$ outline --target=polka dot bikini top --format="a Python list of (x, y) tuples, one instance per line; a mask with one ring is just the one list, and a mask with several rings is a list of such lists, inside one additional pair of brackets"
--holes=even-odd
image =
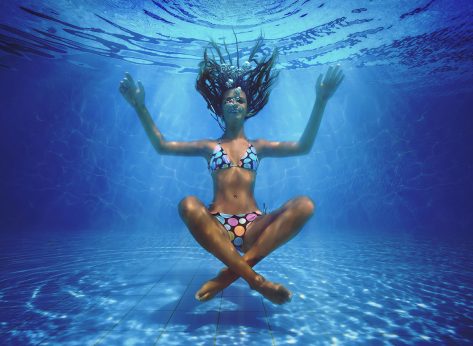
[(254, 171), (256, 172), (259, 164), (258, 158), (254, 147), (250, 142), (247, 149), (243, 155), (240, 159), (238, 165), (231, 162), (228, 155), (220, 144), (220, 140), (214, 150), (208, 162), (208, 166), (210, 173), (220, 169), (226, 169), (232, 167), (239, 167)]

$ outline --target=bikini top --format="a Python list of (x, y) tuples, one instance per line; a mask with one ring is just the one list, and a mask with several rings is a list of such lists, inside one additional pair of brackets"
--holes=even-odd
[(215, 147), (213, 152), (208, 162), (208, 166), (210, 173), (212, 173), (220, 169), (226, 169), (232, 167), (239, 167), (254, 171), (256, 172), (259, 164), (259, 162), (256, 151), (253, 145), (249, 142), (248, 148), (240, 159), (238, 165), (231, 162), (228, 155), (223, 148), (219, 140), (218, 143)]

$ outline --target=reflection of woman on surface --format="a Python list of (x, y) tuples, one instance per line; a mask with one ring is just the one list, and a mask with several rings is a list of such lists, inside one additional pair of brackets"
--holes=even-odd
[[(276, 50), (270, 57), (266, 56), (259, 60), (254, 57), (263, 43), (261, 37), (250, 54), (250, 59), (240, 66), (237, 51), (236, 66), (232, 66), (233, 61), (228, 54), (228, 64), (216, 44), (212, 42), (212, 55), (217, 54), (219, 62), (208, 56), (206, 48), (195, 87), (202, 95), (224, 131), (222, 136), (216, 140), (209, 139), (187, 142), (167, 141), (153, 122), (144, 102), (144, 88), (139, 81), (136, 86), (130, 74), (126, 74), (120, 85), (120, 91), (124, 97), (135, 109), (153, 146), (161, 154), (193, 156), (202, 156), (208, 161), (214, 187), (214, 199), (208, 208), (194, 196), (185, 197), (179, 204), (179, 214), (198, 243), (227, 266), (214, 278), (205, 283), (195, 295), (198, 300), (207, 301), (240, 277), (247, 281), (249, 286), (274, 303), (281, 304), (291, 300), (292, 293), (283, 286), (267, 280), (253, 270), (253, 266), (296, 235), (314, 212), (314, 203), (307, 197), (303, 196), (292, 199), (278, 209), (268, 214), (261, 214), (253, 195), (258, 164), (264, 157), (280, 157), (306, 154), (310, 151), (317, 133), (327, 101), (333, 94), (343, 79), (343, 74), (339, 67), (329, 68), (325, 78), (321, 74), (317, 81), (315, 103), (308, 123), (299, 141), (295, 142), (279, 142), (263, 140), (248, 140), (244, 131), (244, 120), (257, 114), (267, 102), (271, 86), (277, 75), (271, 71), (277, 57)], [(240, 255), (237, 250), (245, 254)]]

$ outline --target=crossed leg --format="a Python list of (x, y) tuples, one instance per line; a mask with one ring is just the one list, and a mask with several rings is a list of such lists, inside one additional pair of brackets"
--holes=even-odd
[(206, 301), (240, 277), (246, 280), (252, 288), (257, 290), (274, 303), (284, 303), (290, 299), (291, 293), (281, 285), (271, 283), (255, 272), (251, 268), (277, 248), (284, 244), (296, 235), (314, 212), (314, 204), (309, 198), (305, 197), (294, 198), (274, 212), (259, 217), (247, 227), (243, 248), (244, 256), (240, 256), (231, 243), (226, 233), (221, 226), (196, 197), (187, 197), (179, 204), (179, 211), (181, 216), (196, 240), (208, 251), (213, 254), (229, 267), (221, 270), (218, 276), (205, 283), (196, 294), (196, 298), (202, 301)]
[(199, 244), (228, 266), (233, 272), (247, 281), (250, 287), (255, 290), (274, 303), (279, 304), (285, 303), (291, 299), (291, 292), (280, 284), (273, 283), (267, 280), (262, 276), (256, 273), (236, 250), (230, 240), (227, 233), (214, 217), (209, 212), (202, 202), (192, 195), (183, 199), (179, 205), (179, 214), (187, 226), (193, 236)]

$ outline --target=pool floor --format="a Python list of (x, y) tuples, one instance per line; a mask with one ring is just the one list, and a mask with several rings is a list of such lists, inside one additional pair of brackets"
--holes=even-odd
[(240, 279), (209, 302), (201, 303), (194, 299), (195, 291), (223, 267), (222, 263), (199, 247), (187, 232), (181, 230), (173, 233), (149, 233), (79, 232), (75, 234), (41, 233), (2, 236), (0, 251), (0, 345), (342, 345), (473, 344), (473, 254), (471, 242), (449, 242), (397, 236), (335, 235), (328, 237), (311, 235), (308, 230), (276, 251), (254, 268), (268, 279), (283, 284), (294, 293), (292, 301), (283, 305), (275, 305), (263, 298)]

